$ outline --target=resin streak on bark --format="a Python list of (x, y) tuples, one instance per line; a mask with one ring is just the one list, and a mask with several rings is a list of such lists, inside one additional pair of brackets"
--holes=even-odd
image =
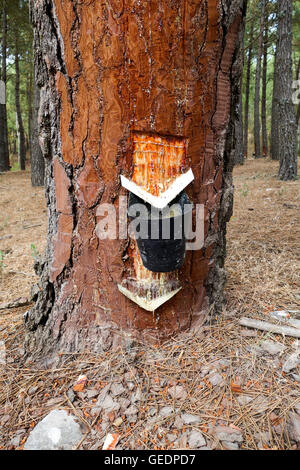
[[(56, 28), (55, 35), (60, 56), (57, 62), (48, 54), (49, 93), (59, 102), (57, 120), (60, 139), (52, 149), (55, 178), (56, 209), (49, 232), (48, 251), (53, 259), (44, 266), (45, 273), (51, 262), (51, 281), (54, 285), (55, 299), (45, 326), (36, 321), (39, 301), (29, 320), (29, 329), (38, 331), (28, 334), (28, 349), (41, 347), (73, 349), (109, 347), (112, 338), (107, 327), (123, 328), (144, 336), (166, 336), (189, 327), (206, 317), (203, 312), (210, 302), (222, 300), (225, 223), (231, 210), (232, 190), (230, 173), (223, 175), (224, 164), (229, 167), (224, 153), (227, 129), (231, 108), (231, 70), (243, 13), (244, 1), (190, 1), (178, 0), (154, 1), (113, 0), (105, 2), (86, 0), (79, 2), (67, 0), (40, 0), (35, 22), (46, 4), (47, 14)], [(97, 220), (96, 211), (99, 204), (109, 202), (119, 208), (119, 196), (127, 193), (120, 185), (120, 173), (130, 179), (133, 171), (132, 150), (130, 135), (134, 132), (187, 138), (188, 144), (186, 156), (196, 178), (187, 191), (192, 202), (205, 204), (205, 245), (202, 250), (188, 253), (185, 265), (179, 272), (182, 290), (152, 315), (142, 309), (120, 293), (117, 286), (125, 279), (137, 277), (137, 261), (130, 256), (133, 248), (127, 240), (99, 240), (95, 232)], [(177, 272), (170, 279), (177, 283)]]

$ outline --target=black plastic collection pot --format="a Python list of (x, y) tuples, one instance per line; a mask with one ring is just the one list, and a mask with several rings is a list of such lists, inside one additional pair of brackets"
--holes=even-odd
[[(130, 221), (137, 219), (137, 229), (134, 233), (144, 266), (149, 270), (155, 272), (170, 272), (178, 269), (184, 264), (186, 249), (186, 241), (184, 232), (185, 218), (191, 216), (193, 206), (185, 192), (183, 192), (170, 203), (165, 209), (161, 210), (155, 208), (132, 193), (129, 194), (128, 214)], [(137, 209), (141, 207), (141, 212)]]

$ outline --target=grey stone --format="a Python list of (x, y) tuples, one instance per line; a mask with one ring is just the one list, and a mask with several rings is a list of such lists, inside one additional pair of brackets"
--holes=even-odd
[(227, 450), (239, 450), (239, 446), (237, 442), (226, 441), (222, 441), (222, 443), (223, 447)]
[(187, 396), (187, 394), (183, 386), (174, 386), (167, 389), (170, 396), (174, 399), (179, 399), (184, 400)]
[(125, 415), (128, 416), (132, 416), (137, 414), (138, 413), (138, 409), (135, 405), (131, 405), (125, 412)]
[(242, 432), (229, 426), (216, 426), (213, 431), (216, 436), (220, 441), (237, 442), (242, 442), (243, 440)]
[(166, 437), (167, 437), (167, 438), (170, 443), (174, 442), (177, 438), (177, 435), (176, 434), (168, 433)]
[(131, 391), (135, 388), (135, 384), (132, 382), (127, 382), (127, 386), (130, 391)]
[(150, 416), (154, 416), (157, 412), (157, 409), (155, 407), (151, 407), (148, 412), (148, 413)]
[(99, 415), (102, 409), (103, 408), (99, 407), (95, 406), (96, 407), (91, 408), (90, 412), (91, 416), (95, 417), (95, 416)]
[(214, 374), (209, 375), (208, 379), (212, 386), (223, 386), (225, 383), (224, 379), (221, 374), (217, 373), (212, 373)]
[(276, 355), (281, 353), (287, 348), (283, 344), (269, 340), (264, 340), (260, 345), (263, 350), (267, 353), (271, 355)]
[(125, 389), (121, 383), (115, 383), (111, 385), (111, 392), (113, 396), (118, 396), (125, 392)]
[(122, 411), (126, 410), (129, 406), (130, 404), (130, 400), (126, 398), (121, 397), (117, 399), (119, 400), (118, 401), (120, 405), (120, 407)]
[(169, 406), (164, 406), (166, 407), (161, 408), (159, 412), (159, 416), (163, 417), (167, 417), (171, 416), (174, 412), (174, 411), (173, 407)]
[(289, 356), (283, 365), (282, 369), (285, 373), (289, 373), (290, 371), (294, 369), (298, 366), (300, 362), (299, 357), (299, 352), (295, 352)]
[(40, 421), (30, 433), (28, 438), (24, 446), (24, 450), (70, 450), (82, 439), (82, 433), (79, 425), (72, 415), (68, 415), (66, 411), (62, 410), (53, 410), (41, 421)]
[(108, 393), (110, 389), (110, 384), (108, 384), (102, 389), (98, 397), (97, 404), (97, 406), (101, 406), (101, 405), (105, 399), (108, 394)]
[(117, 411), (120, 409), (120, 405), (118, 402), (114, 401), (110, 395), (111, 394), (107, 394), (102, 402), (98, 399), (97, 404), (97, 406), (101, 407), (105, 412)]
[(33, 395), (39, 388), (39, 386), (33, 386), (31, 387), (30, 387), (28, 391), (28, 395)]
[(21, 438), (22, 437), (17, 435), (15, 436), (9, 441), (9, 445), (14, 447), (18, 447), (20, 444)]
[(199, 416), (187, 413), (183, 413), (181, 416), (181, 418), (186, 425), (199, 423), (201, 422), (201, 418)]
[(137, 402), (142, 401), (144, 397), (142, 392), (140, 388), (139, 388), (132, 394), (131, 399), (131, 403), (133, 404)]
[(98, 396), (99, 394), (99, 390), (95, 389), (89, 389), (86, 391), (86, 395), (88, 399), (92, 399)]
[(179, 417), (181, 416), (176, 416), (174, 423), (174, 427), (177, 429), (179, 429), (179, 430), (183, 428), (184, 424), (183, 420)]
[(192, 449), (196, 449), (203, 446), (206, 446), (206, 442), (205, 439), (200, 431), (192, 431), (189, 436), (188, 443), (190, 448)]
[(290, 411), (288, 418), (288, 426), (290, 438), (298, 443), (299, 441), (300, 443), (300, 417), (298, 414), (291, 412)]
[(269, 401), (265, 396), (259, 395), (253, 400), (253, 406), (255, 407), (255, 411), (258, 413), (263, 413), (268, 409), (270, 405)]
[(246, 395), (241, 395), (237, 397), (237, 400), (241, 406), (245, 406), (249, 404), (252, 400), (253, 402), (254, 397), (253, 397)]
[(69, 389), (67, 392), (67, 396), (71, 402), (72, 403), (74, 402), (75, 398), (75, 394), (73, 390), (74, 389)]

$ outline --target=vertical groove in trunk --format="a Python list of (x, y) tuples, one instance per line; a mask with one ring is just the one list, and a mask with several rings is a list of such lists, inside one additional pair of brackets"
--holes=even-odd
[[(33, 17), (36, 55), (37, 80), (41, 93), (39, 128), (40, 142), (46, 165), (45, 180), (47, 203), (50, 215), (46, 259), (36, 267), (41, 279), (35, 306), (26, 317), (26, 352), (47, 354), (59, 351), (106, 350), (130, 335), (146, 340), (150, 338), (162, 339), (188, 328), (199, 328), (210, 312), (220, 311), (224, 296), (226, 239), (226, 225), (232, 213), (233, 189), (232, 183), (233, 141), (240, 76), (238, 39), (245, 11), (245, 1), (213, 0), (209, 2), (178, 0), (139, 0), (74, 2), (70, 0), (31, 0), (31, 13)], [(187, 157), (196, 179), (187, 190), (193, 204), (203, 204), (205, 208), (205, 241), (202, 249), (188, 253), (184, 265), (178, 273), (182, 288), (174, 297), (153, 312), (146, 311), (120, 293), (117, 286), (124, 280), (135, 280), (137, 275), (131, 255), (132, 247), (130, 240), (101, 240), (96, 236), (97, 210), (102, 203), (110, 203), (118, 214), (120, 198), (127, 193), (120, 186), (120, 174), (130, 178), (133, 168), (130, 132), (188, 139)]]
[(10, 168), (8, 138), (7, 114), (6, 97), (6, 86), (7, 76), (6, 69), (7, 47), (7, 21), (6, 0), (4, 0), (3, 3), (2, 16), (3, 14), (2, 23), (2, 76), (1, 78), (4, 84), (3, 93), (3, 101), (0, 105), (0, 171), (8, 171)]
[(244, 155), (246, 159), (248, 155), (248, 141), (249, 119), (249, 98), (250, 92), (251, 70), (252, 59), (253, 47), (253, 42), (254, 24), (254, 20), (252, 20), (250, 32), (249, 44), (248, 48), (247, 67), (246, 81), (245, 94), (245, 100), (244, 123)]
[(277, 63), (278, 73), (278, 82), (277, 86), (278, 98), (278, 108), (279, 122), (278, 126), (279, 132), (279, 155), (280, 159), (279, 178), (286, 181), (294, 179), (297, 174), (297, 160), (296, 137), (296, 124), (295, 109), (292, 100), (293, 91), (292, 86), (293, 78), (292, 55), (292, 0), (282, 0), (279, 4), (278, 37)]
[(19, 141), (19, 164), (21, 170), (25, 170), (26, 162), (26, 154), (25, 135), (22, 117), (20, 99), (20, 78), (19, 55), (19, 45), (18, 41), (19, 41), (17, 30), (15, 32), (15, 68), (16, 72), (15, 95), (15, 101), (16, 107), (17, 121)]
[(263, 60), (262, 83), (262, 91), (261, 112), (262, 134), (262, 153), (263, 157), (266, 157), (268, 153), (268, 147), (267, 124), (267, 114), (266, 110), (267, 92), (267, 67), (268, 45), (268, 20), (267, 9), (266, 7), (265, 20), (264, 36), (263, 55)]
[(255, 89), (254, 106), (254, 150), (255, 158), (261, 158), (261, 135), (260, 112), (260, 96), (261, 74), (261, 60), (262, 54), (263, 36), (265, 16), (265, 0), (262, 0), (261, 5), (261, 10), (260, 29), (258, 43), (257, 59), (256, 70)]

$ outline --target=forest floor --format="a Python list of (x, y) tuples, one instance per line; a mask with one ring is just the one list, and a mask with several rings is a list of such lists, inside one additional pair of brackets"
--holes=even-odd
[[(22, 449), (31, 429), (53, 409), (62, 408), (77, 416), (84, 429), (83, 440), (76, 446), (81, 449), (101, 449), (107, 432), (118, 434), (117, 449), (293, 449), (300, 448), (300, 347), (296, 338), (244, 328), (237, 323), (242, 316), (278, 323), (272, 316), (273, 311), (290, 310), (293, 318), (300, 309), (300, 181), (282, 182), (276, 178), (278, 164), (267, 160), (248, 160), (245, 165), (234, 169), (235, 199), (233, 216), (228, 226), (228, 255), (226, 264), (228, 279), (226, 290), (227, 302), (221, 315), (198, 335), (182, 334), (160, 346), (156, 345), (147, 347), (137, 344), (129, 350), (109, 351), (100, 356), (62, 354), (63, 363), (55, 369), (37, 368), (30, 364), (22, 365), (24, 328), (22, 315), (29, 308), (30, 288), (37, 280), (33, 270), (33, 258), (44, 251), (47, 226), (47, 215), (43, 188), (32, 189), (29, 171), (0, 175), (0, 449)], [(78, 375), (85, 375), (87, 380), (81, 390), (73, 392)], [(22, 306), (16, 308), (3, 305), (17, 300)]]

